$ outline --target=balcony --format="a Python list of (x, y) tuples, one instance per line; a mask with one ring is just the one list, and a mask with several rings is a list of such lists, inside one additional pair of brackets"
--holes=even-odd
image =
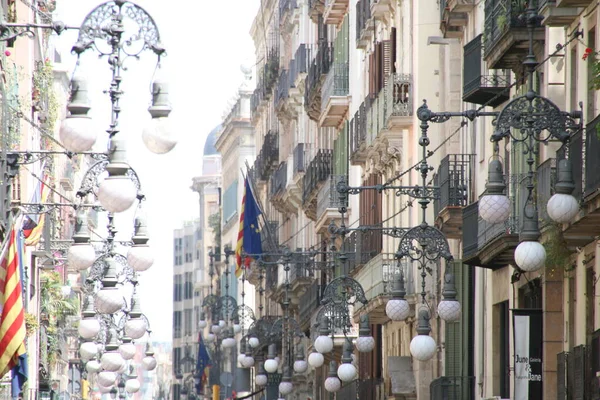
[[(543, 17), (542, 24), (549, 26), (568, 26), (580, 15), (583, 10), (583, 6), (571, 5), (565, 5), (570, 2), (551, 0), (538, 0), (538, 13)], [(557, 3), (561, 3), (564, 5), (558, 8)], [(581, 1), (578, 3), (591, 3), (588, 1)]]
[(474, 159), (473, 155), (465, 154), (450, 154), (443, 158), (434, 179), (434, 185), (440, 187), (440, 198), (434, 201), (434, 213), (436, 216), (436, 226), (449, 238), (458, 239), (462, 238), (462, 226), (463, 222), (462, 213), (462, 208), (472, 202), (474, 197), (472, 190), (472, 175), (474, 168)]
[(310, 163), (303, 178), (303, 205), (306, 215), (313, 220), (316, 220), (317, 216), (317, 197), (318, 191), (322, 184), (328, 180), (331, 174), (332, 160), (332, 150), (326, 149), (320, 149), (314, 158)]
[(572, 7), (586, 7), (593, 3), (593, 0), (556, 0), (556, 6), (558, 7), (565, 8)]
[(370, 110), (372, 99), (369, 95), (359, 107), (358, 111), (355, 114), (349, 125), (350, 149), (350, 160), (353, 165), (360, 165), (366, 161), (366, 154), (367, 116), (367, 110)]
[(389, 77), (385, 87), (386, 96), (385, 113), (385, 118), (387, 129), (391, 131), (402, 129), (406, 129), (413, 125), (413, 103), (412, 78), (412, 74), (394, 73)]
[(279, 166), (273, 173), (270, 180), (270, 195), (269, 200), (273, 205), (275, 209), (282, 213), (289, 212), (284, 196), (286, 191), (287, 181), (287, 164), (284, 160)]
[(362, 315), (368, 315), (371, 324), (386, 324), (389, 320), (385, 312), (385, 307), (388, 301), (391, 297), (391, 293), (395, 276), (402, 270), (405, 282), (406, 298), (413, 308), (413, 313), (416, 299), (415, 295), (414, 276), (414, 266), (406, 260), (403, 260), (400, 267), (394, 257), (394, 254), (385, 254), (379, 253), (365, 264), (365, 266), (357, 273), (354, 276), (364, 289), (368, 303), (354, 311), (354, 319), (357, 323)]
[(339, 207), (348, 207), (347, 199), (342, 201), (337, 190), (337, 184), (343, 180), (347, 181), (348, 177), (345, 175), (331, 175), (328, 182), (322, 187), (317, 196), (317, 220), (315, 230), (319, 233), (326, 231), (330, 223), (340, 220)]
[(320, 17), (324, 12), (325, 3), (324, 5), (325, 0), (308, 0), (309, 11), (309, 15), (312, 21), (316, 24), (320, 23), (319, 19)]
[(321, 106), (322, 108), (319, 122), (321, 127), (339, 127), (346, 119), (350, 103), (351, 96), (349, 94), (349, 65), (346, 63), (333, 63), (333, 67), (329, 71), (325, 79), (322, 90)]
[[(484, 59), (490, 69), (511, 69), (519, 72), (522, 66), (522, 60), (528, 52), (528, 34), (526, 26), (526, 21), (522, 16), (525, 10), (525, 2), (516, 3), (511, 0), (485, 0), (484, 43)], [(534, 42), (538, 46), (545, 41), (545, 33), (544, 28), (540, 26), (534, 29)]]
[(324, 42), (319, 45), (315, 58), (311, 62), (305, 83), (305, 102), (305, 108), (308, 115), (314, 121), (319, 122), (322, 110), (321, 107), (321, 95), (322, 84), (325, 77), (329, 72), (333, 59), (333, 47), (328, 43)]
[(260, 151), (255, 161), (253, 169), (257, 178), (263, 181), (267, 181), (269, 179), (270, 175), (277, 166), (279, 161), (279, 156), (278, 133), (270, 130), (265, 137)]
[[(582, 208), (574, 221), (563, 226), (564, 237), (570, 247), (581, 246), (590, 242), (598, 235), (600, 223), (600, 176), (598, 172), (600, 168), (600, 141), (597, 130), (600, 119), (600, 114), (586, 125), (586, 132), (585, 139), (582, 131), (578, 131), (571, 137), (569, 153), (572, 165), (575, 184), (574, 197), (582, 199)], [(564, 158), (564, 149), (557, 151), (557, 159)]]
[(324, 22), (327, 24), (336, 25), (336, 26), (341, 24), (348, 10), (349, 0), (325, 0), (324, 12), (323, 13)]
[(372, 40), (374, 32), (374, 25), (371, 19), (371, 0), (358, 0), (356, 7), (356, 44), (358, 49), (365, 49)]
[(301, 254), (293, 253), (292, 264), (291, 268), (288, 273), (288, 277), (290, 286), (290, 292), (293, 299), (297, 299), (299, 301), (302, 295), (307, 292), (315, 280), (315, 275), (312, 266), (312, 261), (309, 256)]
[(310, 325), (313, 314), (317, 309), (319, 307), (322, 293), (322, 287), (317, 281), (313, 281), (307, 288), (305, 293), (300, 297), (299, 306), (299, 315), (298, 322), (302, 329), (306, 331), (310, 329)]
[(279, 74), (279, 49), (274, 47), (274, 48), (269, 49), (265, 63), (257, 73), (257, 85), (251, 99), (251, 110), (254, 119), (256, 113), (261, 113), (261, 107), (270, 97), (277, 81)]
[(507, 71), (493, 71), (487, 75), (482, 75), (482, 35), (478, 35), (476, 38), (464, 46), (463, 85), (463, 101), (481, 105), (485, 104), (495, 108), (509, 99), (510, 93), (510, 73)]
[(301, 106), (303, 101), (301, 88), (303, 88), (305, 84), (305, 80), (309, 67), (310, 54), (309, 47), (305, 44), (300, 44), (292, 60), (290, 60), (289, 69), (289, 79), (290, 83), (289, 96), (289, 102), (295, 106)]
[(489, 268), (493, 270), (504, 267), (508, 264), (514, 264), (514, 250), (518, 244), (518, 235), (515, 228), (515, 224), (490, 224), (479, 217), (478, 210), (478, 201), (463, 208), (463, 262), (469, 265)]
[(66, 162), (64, 170), (62, 175), (60, 178), (60, 184), (62, 189), (66, 191), (72, 191), (74, 188), (74, 171), (73, 166), (71, 162)]
[(297, 4), (297, 0), (279, 0), (279, 17), (280, 29), (283, 31), (289, 31), (287, 28), (293, 26), (293, 14), (298, 8)]
[(475, 0), (440, 0), (440, 19), (441, 23), (440, 28), (443, 33), (445, 38), (463, 38), (463, 30), (468, 22), (468, 12), (472, 10), (475, 6)]

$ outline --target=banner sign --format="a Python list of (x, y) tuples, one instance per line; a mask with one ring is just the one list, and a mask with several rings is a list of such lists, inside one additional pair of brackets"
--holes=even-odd
[(513, 309), (514, 357), (514, 400), (543, 399), (542, 365), (543, 343), (543, 317), (542, 310), (532, 309)]

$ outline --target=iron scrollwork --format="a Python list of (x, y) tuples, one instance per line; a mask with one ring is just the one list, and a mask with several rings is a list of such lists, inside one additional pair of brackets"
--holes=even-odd
[(418, 226), (412, 228), (405, 233), (401, 239), (396, 257), (400, 259), (407, 257), (413, 261), (428, 262), (437, 262), (441, 257), (449, 261), (453, 260), (447, 239), (440, 230), (425, 223), (423, 223)]
[(331, 281), (324, 290), (321, 304), (325, 305), (329, 303), (337, 303), (342, 304), (345, 306), (350, 305), (354, 305), (357, 301), (363, 304), (368, 303), (362, 286), (355, 279), (345, 276), (341, 276)]

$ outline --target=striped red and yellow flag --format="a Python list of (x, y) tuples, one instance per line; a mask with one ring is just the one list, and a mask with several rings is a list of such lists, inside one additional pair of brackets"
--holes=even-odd
[(237, 278), (240, 278), (243, 272), (243, 267), (242, 254), (244, 234), (244, 215), (246, 199), (246, 185), (244, 185), (244, 191), (242, 199), (240, 214), (239, 223), (239, 227), (238, 236), (235, 255), (236, 255), (236, 265), (235, 274)]
[(2, 258), (0, 278), (0, 306), (2, 307), (0, 323), (0, 377), (4, 376), (13, 366), (17, 365), (20, 356), (26, 352), (25, 342), (26, 334), (20, 273), (19, 268), (20, 261), (17, 240), (18, 231), (14, 227), (10, 233), (6, 249)]

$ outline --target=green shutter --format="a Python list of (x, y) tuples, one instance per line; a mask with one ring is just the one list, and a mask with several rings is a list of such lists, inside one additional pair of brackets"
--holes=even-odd
[(334, 160), (333, 171), (333, 175), (348, 175), (348, 139), (349, 123), (346, 121), (342, 129), (339, 133), (338, 138), (334, 142), (333, 158)]

